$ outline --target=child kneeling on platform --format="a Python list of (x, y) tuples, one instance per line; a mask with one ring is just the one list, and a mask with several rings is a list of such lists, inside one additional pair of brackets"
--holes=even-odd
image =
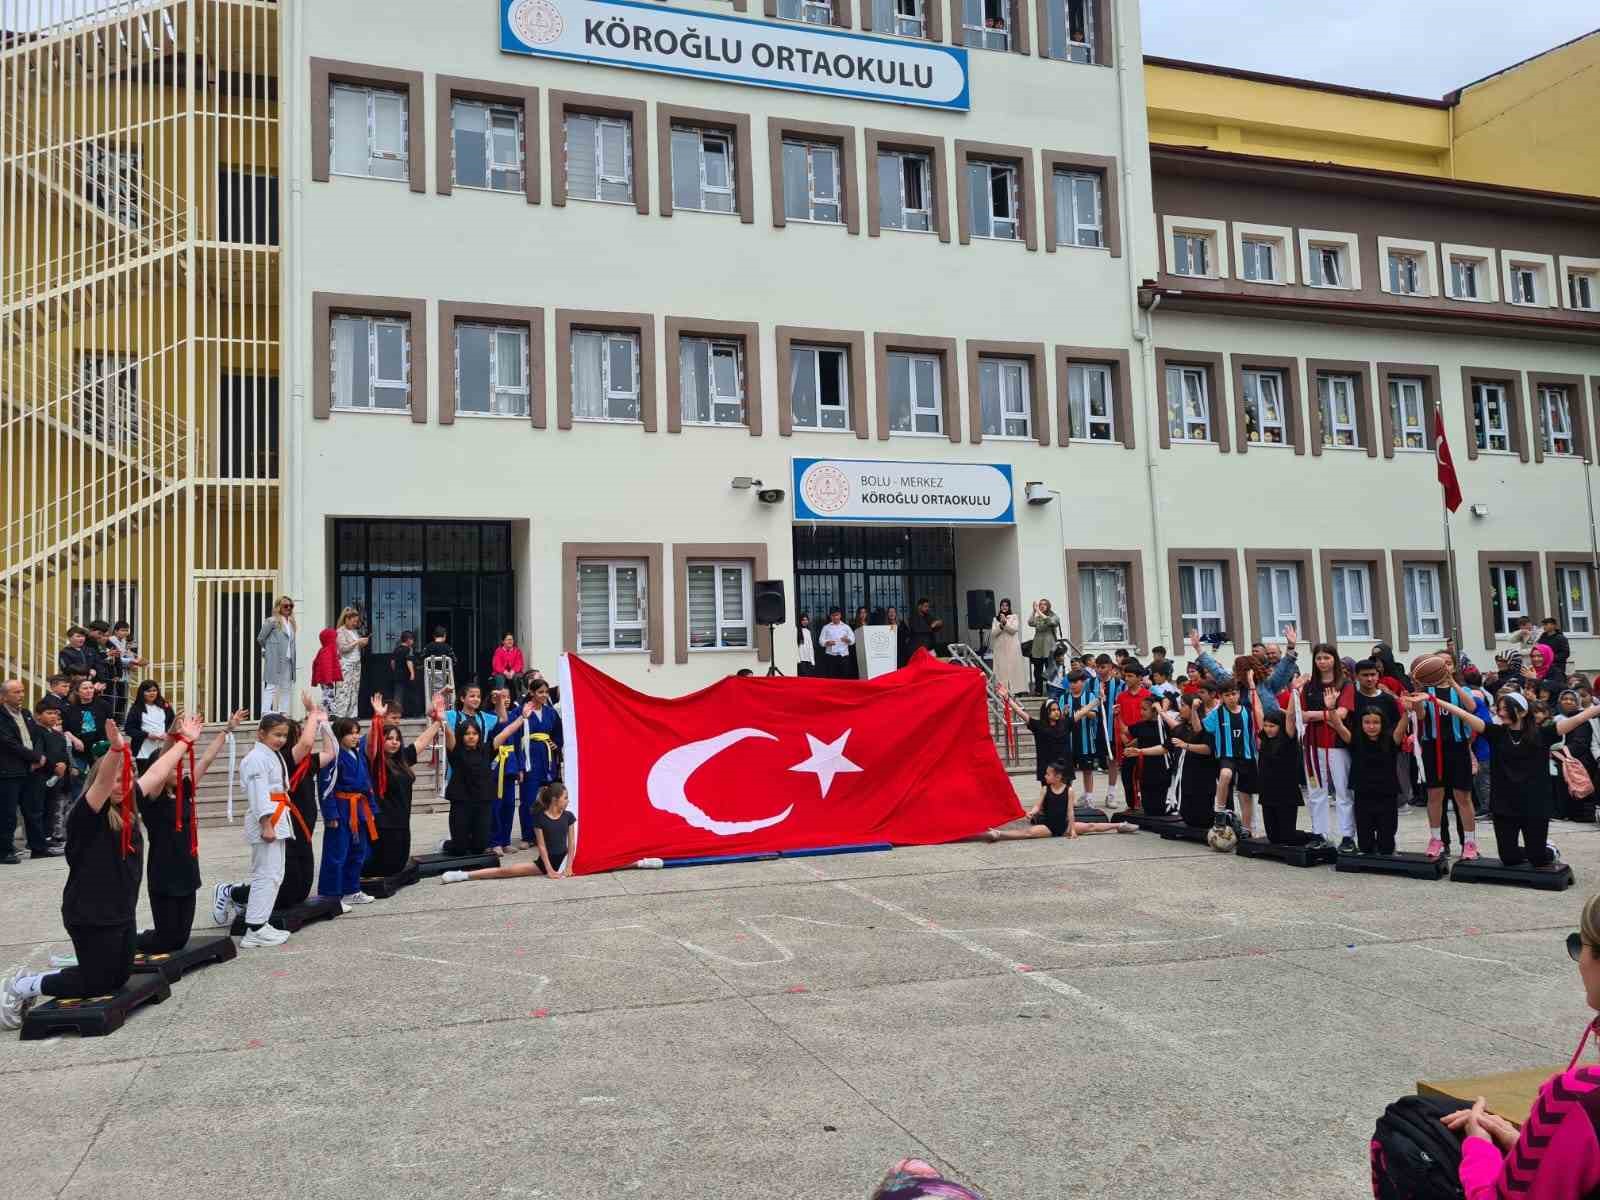
[(136, 944), (136, 908), (144, 867), (144, 847), (137, 807), (142, 794), (160, 794), (179, 760), (204, 727), (198, 717), (186, 714), (178, 723), (175, 738), (159, 758), (123, 790), (121, 780), (123, 769), (131, 770), (131, 755), (114, 721), (104, 723), (109, 752), (100, 760), (84, 793), (68, 814), (66, 853), (68, 875), (62, 898), (62, 918), (74, 948), (76, 963), (52, 974), (28, 974), (18, 971), (0, 985), (0, 1029), (19, 1029), (27, 1009), (39, 997), (83, 999), (116, 993), (124, 987), (132, 973)]
[(1292, 705), (1288, 713), (1263, 712), (1258, 752), (1260, 799), (1266, 839), (1276, 845), (1322, 848), (1328, 844), (1322, 836), (1297, 829), (1297, 810), (1303, 803), (1302, 790), (1305, 774)]
[(1057, 761), (1044, 768), (1043, 788), (1039, 802), (1026, 813), (1031, 825), (1026, 829), (990, 829), (984, 835), (985, 840), (991, 842), (1049, 837), (1075, 838), (1084, 834), (1137, 832), (1138, 826), (1127, 822), (1081, 822), (1076, 819), (1071, 786), (1068, 781), (1069, 767)]
[(539, 793), (533, 823), (537, 857), (536, 861), (468, 871), (452, 870), (443, 872), (441, 883), (453, 883), (477, 880), (502, 879), (541, 875), (553, 880), (571, 875), (571, 831), (576, 822), (576, 816), (567, 810), (567, 789), (561, 781), (555, 781), (544, 786)]

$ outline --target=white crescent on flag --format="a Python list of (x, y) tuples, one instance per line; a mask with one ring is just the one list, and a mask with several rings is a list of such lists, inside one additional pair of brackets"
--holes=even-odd
[(678, 816), (691, 826), (724, 837), (742, 834), (774, 826), (785, 820), (793, 810), (792, 804), (773, 816), (749, 821), (723, 821), (713, 818), (687, 798), (686, 787), (694, 771), (727, 748), (749, 738), (778, 741), (774, 735), (755, 728), (736, 728), (711, 738), (686, 743), (662, 754), (651, 767), (646, 782), (647, 797), (653, 808)]

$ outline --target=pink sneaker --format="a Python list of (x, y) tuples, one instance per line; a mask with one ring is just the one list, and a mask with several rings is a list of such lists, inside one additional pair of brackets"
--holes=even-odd
[(1472, 861), (1479, 859), (1479, 851), (1475, 841), (1467, 841), (1464, 846), (1460, 857), (1464, 861)]
[(1426, 852), (1426, 856), (1430, 859), (1438, 859), (1443, 855), (1444, 847), (1442, 840), (1437, 837), (1433, 837), (1429, 843)]

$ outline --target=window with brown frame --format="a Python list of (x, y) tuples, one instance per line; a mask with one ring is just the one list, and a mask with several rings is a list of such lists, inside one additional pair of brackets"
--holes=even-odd
[(956, 339), (878, 332), (873, 339), (877, 406), (877, 431), (880, 441), (895, 436), (933, 436), (959, 443), (961, 435), (959, 376), (956, 365)]
[(1030, 251), (1038, 248), (1034, 152), (1028, 148), (958, 139), (955, 143), (955, 158), (958, 237), (961, 244), (969, 244), (975, 237), (992, 240), (1021, 241)]
[(667, 432), (679, 433), (685, 425), (745, 427), (755, 437), (762, 433), (761, 361), (758, 324), (671, 316), (665, 321), (667, 362)]
[(551, 90), (548, 94), (549, 146), (551, 177), (551, 204), (564, 207), (570, 199), (632, 205), (642, 215), (650, 210), (645, 168), (648, 145), (645, 103), (617, 97)]
[(1358, 360), (1307, 359), (1306, 368), (1309, 390), (1308, 407), (1310, 419), (1312, 455), (1322, 455), (1326, 449), (1364, 450), (1370, 458), (1378, 455), (1371, 414), (1372, 373), (1370, 363)]

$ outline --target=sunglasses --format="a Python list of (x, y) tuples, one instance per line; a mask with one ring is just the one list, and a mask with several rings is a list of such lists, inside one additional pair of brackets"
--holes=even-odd
[[(1566, 947), (1569, 957), (1575, 962), (1580, 962), (1584, 943), (1581, 933), (1574, 931), (1566, 936)], [(1600, 950), (1596, 950), (1597, 955), (1600, 955)]]

